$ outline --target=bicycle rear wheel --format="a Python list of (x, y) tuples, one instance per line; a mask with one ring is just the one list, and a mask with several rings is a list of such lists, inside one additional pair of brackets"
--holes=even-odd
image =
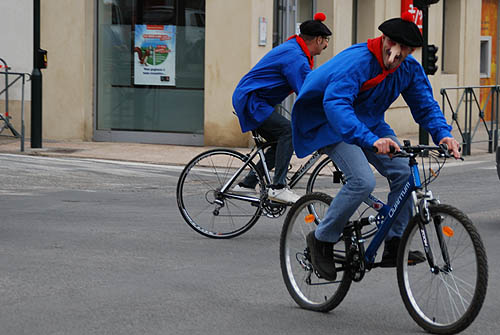
[[(282, 274), (288, 291), (297, 304), (303, 308), (310, 310), (325, 312), (332, 310), (344, 299), (350, 287), (352, 281), (350, 275), (344, 266), (341, 271), (337, 264), (337, 280), (333, 282), (318, 278), (312, 266), (306, 242), (306, 237), (308, 233), (316, 228), (316, 223), (323, 218), (332, 200), (330, 196), (320, 193), (312, 193), (301, 197), (289, 210), (282, 229), (280, 241), (280, 262)], [(340, 242), (335, 245), (335, 255), (345, 259), (345, 245)]]
[[(262, 176), (251, 161), (238, 175), (226, 192), (220, 192), (221, 189), (237, 172), (245, 164), (247, 157), (239, 152), (227, 149), (215, 149), (200, 154), (188, 163), (180, 175), (177, 186), (177, 203), (182, 216), (188, 225), (197, 232), (205, 236), (213, 238), (231, 238), (239, 235), (250, 229), (259, 218), (262, 212), (262, 202), (264, 183)], [(251, 170), (259, 180), (254, 193), (250, 194), (237, 194), (231, 191)]]
[(468, 217), (456, 208), (446, 205), (429, 206), (431, 217), (430, 223), (424, 226), (427, 234), (427, 239), (436, 268), (430, 272), (429, 263), (425, 262), (412, 266), (408, 264), (408, 256), (409, 250), (419, 250), (425, 254), (419, 227), (419, 217), (415, 216), (410, 222), (401, 240), (401, 245), (398, 255), (398, 265), (397, 272), (399, 289), (405, 305), (410, 315), (421, 327), (430, 332), (440, 334), (448, 334), (457, 333), (468, 327), (473, 321), (481, 309), (487, 289), (488, 273), (487, 258), (483, 244), (477, 231)]

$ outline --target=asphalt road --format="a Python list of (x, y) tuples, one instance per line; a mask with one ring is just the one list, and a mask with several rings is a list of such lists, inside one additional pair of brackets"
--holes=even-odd
[[(338, 308), (327, 314), (310, 312), (298, 308), (286, 291), (279, 267), (279, 236), (283, 219), (262, 219), (247, 233), (232, 240), (213, 240), (198, 235), (185, 224), (178, 212), (175, 199), (175, 187), (181, 167), (71, 159), (60, 159), (0, 154), (1, 177), (0, 200), (0, 334), (345, 334), (418, 334), (423, 332), (409, 316), (400, 298), (394, 269), (377, 269), (367, 274), (361, 283), (354, 283), (346, 298)], [(497, 334), (500, 327), (500, 182), (496, 172), (494, 155), (486, 155), (448, 164), (432, 187), (443, 203), (453, 204), (469, 214), (481, 233), (489, 257), (489, 287), (484, 306), (476, 321), (462, 334)], [(384, 190), (384, 182), (379, 180), (379, 189)]]

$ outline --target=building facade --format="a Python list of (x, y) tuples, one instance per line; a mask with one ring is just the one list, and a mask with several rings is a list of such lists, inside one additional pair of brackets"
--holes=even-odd
[[(319, 10), (327, 14), (327, 24), (333, 32), (329, 47), (314, 62), (319, 66), (348, 46), (380, 35), (377, 26), (388, 18), (400, 16), (402, 11), (412, 10), (411, 0), (91, 0), (85, 1), (41, 0), (41, 48), (48, 50), (48, 68), (43, 70), (43, 139), (130, 142), (220, 146), (248, 146), (250, 136), (241, 133), (236, 117), (232, 113), (231, 95), (238, 81), (264, 54), (296, 32), (298, 25)], [(439, 47), (439, 70), (430, 78), (436, 98), (440, 102), (440, 89), (444, 87), (469, 86), (498, 83), (497, 62), (498, 0), (442, 0), (429, 8), (429, 43)], [(17, 72), (32, 72), (32, 0), (0, 3), (0, 29), (8, 34), (0, 33), (0, 56)], [(399, 134), (406, 134), (419, 132), (404, 102), (400, 97), (387, 113), (387, 120)], [(20, 120), (19, 96), (14, 85), (11, 90), (9, 107), (15, 126)], [(26, 129), (30, 129), (29, 102), (26, 114)], [(0, 113), (5, 102), (0, 95)], [(292, 98), (283, 105), (290, 109)], [(421, 51), (417, 50), (415, 57), (421, 60)]]

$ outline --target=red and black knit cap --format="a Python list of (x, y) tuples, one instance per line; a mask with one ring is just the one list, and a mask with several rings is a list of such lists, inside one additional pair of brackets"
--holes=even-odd
[(412, 47), (421, 47), (423, 44), (423, 38), (421, 33), (418, 27), (413, 21), (413, 17), (409, 12), (405, 12), (402, 16), (402, 18), (393, 18), (386, 21), (381, 24), (378, 28), (386, 36), (398, 43), (406, 45)]
[(326, 20), (326, 14), (319, 12), (314, 15), (313, 20), (309, 20), (304, 22), (300, 25), (300, 33), (305, 35), (314, 36), (329, 36), (333, 34), (326, 25), (321, 22)]

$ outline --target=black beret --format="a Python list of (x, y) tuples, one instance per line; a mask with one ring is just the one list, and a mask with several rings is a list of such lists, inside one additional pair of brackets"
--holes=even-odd
[(322, 13), (316, 13), (313, 20), (309, 20), (304, 22), (300, 25), (300, 33), (305, 35), (314, 36), (329, 36), (333, 34), (326, 25), (322, 23), (327, 17)]
[(378, 28), (386, 36), (398, 43), (406, 45), (412, 47), (421, 47), (423, 44), (423, 38), (421, 33), (419, 29), (415, 23), (411, 21), (400, 18), (392, 18), (382, 23)]

